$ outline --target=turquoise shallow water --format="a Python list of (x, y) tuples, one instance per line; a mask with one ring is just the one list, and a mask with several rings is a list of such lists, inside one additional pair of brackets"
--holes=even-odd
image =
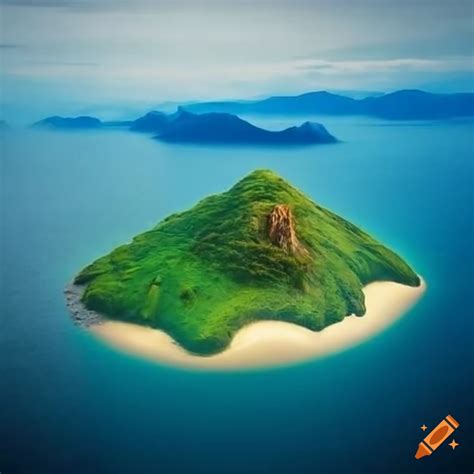
[[(291, 473), (427, 473), (472, 472), (469, 450), (472, 446), (472, 351), (473, 333), (472, 284), (474, 273), (473, 240), (473, 123), (463, 122), (401, 124), (357, 118), (325, 119), (330, 131), (343, 140), (342, 144), (296, 149), (202, 147), (162, 145), (144, 136), (124, 132), (68, 133), (13, 130), (2, 134), (2, 264), (0, 350), (0, 472), (5, 473)], [(428, 282), (428, 290), (422, 301), (395, 325), (361, 345), (329, 357), (286, 368), (244, 373), (198, 373), (161, 366), (111, 350), (73, 326), (64, 304), (63, 287), (81, 267), (175, 211), (185, 209), (206, 195), (223, 191), (248, 172), (261, 167), (273, 169), (320, 203), (359, 225), (403, 255)], [(419, 425), (433, 427), (450, 412), (462, 424), (454, 438), (461, 444), (454, 452), (444, 445), (430, 457), (416, 462), (413, 456), (422, 435)], [(295, 121), (286, 117), (274, 119), (254, 118), (258, 123), (275, 128)]]

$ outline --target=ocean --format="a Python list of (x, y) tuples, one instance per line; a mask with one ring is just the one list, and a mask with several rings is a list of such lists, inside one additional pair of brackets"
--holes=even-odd
[[(0, 469), (1, 474), (204, 473), (209, 474), (472, 473), (473, 407), (472, 403), (474, 240), (474, 121), (419, 122), (391, 122), (359, 117), (318, 117), (342, 143), (298, 148), (180, 146), (162, 144), (146, 136), (118, 130), (67, 133), (20, 129), (1, 131), (1, 172)], [(426, 281), (429, 288), (420, 302), (394, 325), (364, 343), (331, 356), (281, 368), (242, 372), (195, 372), (149, 362), (111, 349), (71, 323), (62, 289), (82, 267), (176, 211), (184, 210), (209, 194), (222, 192), (255, 168), (271, 168), (322, 205), (360, 226), (405, 258)], [(424, 434), (421, 425), (432, 428), (450, 413), (461, 425), (452, 437), (460, 444), (454, 451), (445, 443), (431, 456), (415, 461), (414, 454)], [(302, 120), (294, 117), (252, 117), (254, 123), (276, 129)]]

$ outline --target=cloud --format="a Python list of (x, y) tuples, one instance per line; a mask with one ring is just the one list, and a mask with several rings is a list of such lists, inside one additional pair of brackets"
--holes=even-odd
[(117, 60), (104, 63), (83, 61), (35, 61), (12, 65), (7, 70), (11, 78), (46, 81), (57, 84), (72, 84), (83, 91), (90, 91), (92, 87), (107, 93), (125, 96), (133, 94), (134, 98), (161, 95), (165, 90), (171, 100), (220, 97), (241, 97), (275, 93), (294, 93), (317, 88), (361, 88), (372, 87), (390, 90), (398, 85), (410, 87), (430, 77), (442, 77), (447, 74), (474, 73), (474, 61), (472, 57), (455, 58), (435, 60), (416, 58), (404, 58), (385, 60), (347, 60), (301, 59), (244, 63), (228, 63), (208, 64), (201, 69), (181, 62), (144, 62), (139, 58), (124, 64)]
[(56, 67), (86, 67), (84, 68), (93, 67), (98, 67), (100, 64), (97, 62), (75, 61), (67, 61), (56, 60), (52, 61), (33, 61), (29, 63), (29, 66), (33, 66), (33, 67), (37, 66)]
[[(0, 0), (0, 5), (12, 7), (54, 8), (63, 9), (69, 9), (89, 11), (118, 10), (125, 8), (130, 9), (135, 9), (138, 7), (152, 7), (169, 4), (173, 4), (172, 0), (134, 0), (132, 7), (130, 0)], [(192, 0), (188, 0), (180, 3), (185, 3), (192, 4)]]
[(37, 100), (47, 95), (54, 97), (62, 94), (70, 100), (111, 97), (115, 100), (156, 98), (160, 100), (175, 100), (250, 97), (272, 94), (287, 94), (327, 88), (383, 90), (413, 86), (473, 72), (472, 23), (467, 1), (414, 0), (359, 0), (198, 0), (4, 0), (0, 0), (5, 7), (4, 19), (2, 75), (6, 78), (10, 96)]
[[(52, 0), (0, 0), (0, 6), (10, 7), (8, 8), (27, 9), (53, 9), (65, 11), (70, 10), (76, 12), (91, 13), (105, 11), (118, 11), (130, 8), (130, 3), (125, 0)], [(146, 7), (152, 4), (151, 1), (145, 0), (137, 0), (133, 8), (142, 7)]]
[(86, 7), (94, 5), (94, 3), (98, 3), (90, 0), (1, 0), (0, 5), (12, 6), (19, 7)]
[(373, 60), (339, 60), (299, 59), (294, 61), (294, 68), (301, 71), (314, 72), (325, 74), (333, 74), (337, 75), (350, 73), (355, 74), (402, 72), (438, 72), (469, 71), (474, 70), (474, 60), (472, 56), (458, 57), (438, 59), (410, 58), (387, 59)]
[(13, 49), (22, 48), (25, 46), (21, 44), (7, 43), (0, 43), (0, 49)]

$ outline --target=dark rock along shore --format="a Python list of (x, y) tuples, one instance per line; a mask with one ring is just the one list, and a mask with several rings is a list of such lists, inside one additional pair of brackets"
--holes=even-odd
[(71, 314), (72, 319), (76, 325), (83, 328), (87, 328), (92, 325), (100, 324), (105, 322), (105, 318), (95, 311), (87, 309), (81, 300), (81, 299), (86, 287), (84, 286), (71, 283), (65, 288), (64, 292), (66, 296), (66, 304)]

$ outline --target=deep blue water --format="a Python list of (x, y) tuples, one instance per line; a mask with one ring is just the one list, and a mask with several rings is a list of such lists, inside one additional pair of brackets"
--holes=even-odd
[[(469, 122), (399, 124), (358, 118), (330, 119), (324, 124), (345, 143), (298, 149), (217, 148), (163, 145), (144, 136), (123, 132), (68, 133), (15, 130), (4, 132), (2, 138), (0, 390), (0, 470), (1, 474), (174, 473), (264, 474), (399, 473), (472, 473), (473, 418), (472, 414), (474, 235), (473, 226), (474, 126)], [(395, 325), (365, 343), (335, 355), (291, 367), (244, 373), (201, 373), (166, 367), (116, 352), (74, 327), (65, 308), (63, 287), (80, 268), (175, 211), (186, 209), (205, 195), (227, 189), (246, 173), (261, 167), (273, 169), (312, 196), (314, 200), (358, 224), (404, 256), (427, 281), (429, 289), (421, 302)], [(461, 444), (454, 452), (447, 445), (441, 446), (433, 455), (416, 462), (413, 455), (423, 435), (419, 427), (424, 423), (431, 429), (449, 413), (462, 424), (453, 437)], [(294, 119), (256, 119), (258, 123), (278, 128)]]

